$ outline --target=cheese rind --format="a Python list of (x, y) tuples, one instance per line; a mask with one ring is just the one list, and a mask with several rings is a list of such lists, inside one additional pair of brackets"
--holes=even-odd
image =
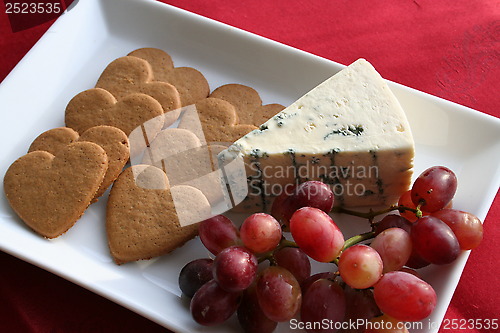
[(331, 185), (337, 200), (336, 204), (350, 207), (394, 204), (410, 184), (413, 166), (414, 144), (410, 127), (403, 110), (385, 81), (365, 59), (359, 59), (306, 94), (255, 130), (241, 138), (218, 156), (223, 160), (239, 155), (245, 159), (249, 188), (248, 196), (240, 206), (247, 211), (268, 211), (273, 197), (286, 189), (287, 184), (300, 183), (307, 180), (320, 180)]

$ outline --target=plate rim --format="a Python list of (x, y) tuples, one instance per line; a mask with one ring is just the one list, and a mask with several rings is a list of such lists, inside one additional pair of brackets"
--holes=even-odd
[[(160, 320), (146, 309), (141, 309), (126, 302), (124, 297), (119, 295), (110, 295), (109, 290), (105, 290), (87, 281), (83, 282), (56, 265), (44, 264), (31, 257), (27, 256), (21, 251), (7, 247), (0, 239), (0, 249), (36, 266), (44, 269), (93, 292), (133, 311), (165, 327), (164, 317)], [(279, 42), (252, 33), (229, 25), (171, 5), (150, 0), (128, 0), (124, 5), (133, 2), (147, 4), (152, 4), (167, 8), (177, 15), (187, 15), (190, 19), (201, 20), (206, 24), (215, 24), (219, 27), (228, 28), (239, 33), (243, 33), (244, 38), (256, 38), (258, 42), (266, 41), (272, 47), (284, 47), (289, 51), (298, 52), (303, 56), (314, 57), (310, 59), (320, 59), (336, 66), (345, 67), (344, 65), (335, 62)], [(58, 29), (68, 23), (68, 17), (62, 15), (39, 40), (5, 78), (0, 85), (0, 94), (9, 89), (12, 78), (16, 76), (18, 72), (22, 71), (26, 64), (32, 57), (36, 57), (38, 50), (44, 46), (48, 37), (48, 33), (53, 29)], [(387, 80), (391, 86), (398, 87), (398, 89), (409, 89), (408, 91), (412, 93), (422, 94), (428, 98), (436, 99), (439, 103), (451, 103), (450, 106), (457, 107), (465, 113), (473, 112), (474, 116), (482, 117), (486, 121), (495, 123), (500, 129), (500, 118), (473, 109), (415, 89), (392, 81)], [(486, 208), (483, 216), (479, 216), (483, 221), (495, 197), (496, 191), (491, 189), (492, 194), (490, 194), (491, 200), (484, 204)], [(88, 7), (90, 3), (99, 4), (102, 0), (84, 1), (76, 5), (72, 12), (78, 13), (79, 6), (86, 2)], [(462, 254), (460, 265), (464, 262), (460, 270), (462, 271), (470, 252), (466, 252)], [(174, 330), (184, 330), (177, 325), (172, 320), (167, 327)], [(500, 173), (498, 173), (495, 182), (500, 185)]]

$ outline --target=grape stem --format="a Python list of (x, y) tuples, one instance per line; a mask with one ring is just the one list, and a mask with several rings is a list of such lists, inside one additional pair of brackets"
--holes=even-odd
[[(343, 251), (350, 247), (366, 240), (367, 240), (371, 239), (375, 237), (375, 233), (374, 231), (370, 231), (362, 234), (356, 235), (350, 238), (345, 241), (342, 250)], [(339, 258), (337, 258), (332, 261), (330, 261), (338, 266)]]
[(344, 250), (363, 241), (371, 239), (375, 237), (375, 233), (374, 231), (370, 231), (362, 234), (356, 235), (348, 239), (344, 242), (343, 250)]
[(273, 265), (277, 265), (273, 254), (274, 252), (286, 247), (293, 247), (298, 248), (299, 246), (293, 241), (287, 240), (287, 239), (283, 237), (280, 242), (279, 244), (274, 250), (266, 252), (259, 256), (258, 261), (258, 263), (261, 263), (266, 260), (269, 260), (270, 264)]
[(370, 221), (377, 216), (383, 214), (388, 213), (392, 211), (399, 210), (400, 212), (409, 211), (413, 212), (418, 218), (422, 217), (422, 212), (420, 209), (420, 205), (416, 208), (412, 208), (401, 205), (393, 205), (387, 208), (377, 211), (370, 210), (367, 212), (360, 212), (344, 208), (345, 207), (333, 207), (332, 210), (333, 213), (341, 213), (359, 217), (368, 219)]

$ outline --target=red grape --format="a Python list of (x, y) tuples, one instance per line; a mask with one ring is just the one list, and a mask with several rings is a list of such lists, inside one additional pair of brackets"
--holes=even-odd
[(295, 191), (290, 197), (289, 205), (299, 208), (306, 207), (314, 207), (320, 209), (328, 214), (330, 212), (333, 206), (334, 200), (334, 195), (330, 187), (326, 184), (322, 182), (318, 181), (307, 181), (297, 186)]
[[(336, 330), (320, 327), (314, 328), (315, 324), (328, 320), (329, 326), (334, 326), (335, 323), (343, 321), (346, 309), (346, 302), (343, 289), (335, 282), (327, 279), (319, 279), (310, 285), (303, 297), (303, 300), (301, 308), (301, 320), (306, 324), (306, 332), (335, 332)], [(310, 329), (307, 328), (309, 326), (313, 327)]]
[(417, 205), (421, 203), (421, 210), (428, 212), (434, 212), (445, 207), (450, 202), (454, 196), (457, 188), (457, 179), (454, 173), (448, 168), (441, 166), (435, 166), (424, 171), (415, 181), (412, 187), (411, 194), (411, 198), (414, 204)]
[(270, 333), (274, 331), (278, 323), (266, 317), (259, 304), (256, 292), (256, 285), (252, 284), (249, 288), (244, 291), (243, 297), (237, 311), (237, 318), (245, 333)]
[(187, 296), (191, 298), (199, 288), (209, 281), (213, 279), (212, 266), (214, 260), (207, 258), (193, 260), (185, 265), (181, 270), (179, 276), (179, 286), (182, 292)]
[(383, 263), (383, 273), (401, 269), (407, 262), (410, 257), (412, 250), (412, 244), (409, 233), (404, 230), (399, 228), (390, 228), (377, 235), (370, 245), (373, 248), (379, 253)]
[(238, 306), (241, 294), (242, 293), (232, 293), (224, 290), (213, 280), (211, 280), (204, 285), (196, 292), (191, 300), (190, 306), (190, 310), (194, 320), (201, 325), (209, 326), (221, 324), (229, 318), (236, 310)]
[[(288, 220), (291, 216), (295, 210), (290, 210), (287, 201), (290, 195), (294, 193), (297, 185), (291, 185), (283, 187), (283, 192), (278, 196), (274, 200), (272, 204), (271, 211), (271, 215), (276, 218), (276, 220), (282, 224), (288, 225)], [(288, 218), (285, 222), (285, 216), (288, 216)]]
[(299, 248), (285, 247), (274, 252), (274, 257), (277, 265), (285, 268), (291, 272), (295, 277), (300, 284), (310, 276), (311, 272), (311, 264), (309, 259), (305, 253)]
[(290, 223), (290, 227), (292, 235), (295, 241), (304, 252), (311, 258), (320, 262), (329, 262), (337, 258), (344, 245), (344, 239), (343, 234), (328, 214), (317, 208), (309, 207), (305, 207), (296, 211), (292, 216)]
[(460, 247), (457, 238), (449, 226), (437, 218), (432, 216), (425, 216), (416, 221), (412, 226), (411, 235), (411, 239), (416, 252), (425, 260), (434, 264), (447, 264), (453, 262), (458, 256), (460, 252)]
[(415, 247), (413, 247), (412, 251), (408, 260), (406, 264), (404, 265), (406, 266), (413, 269), (419, 269), (427, 266), (431, 263), (421, 257), (416, 251)]
[(426, 282), (411, 274), (400, 271), (393, 271), (385, 274), (374, 287), (374, 298), (381, 311), (389, 316), (401, 321), (419, 321), (429, 316), (435, 307), (437, 298), (436, 294), (432, 287)]
[(265, 315), (270, 319), (277, 322), (289, 321), (295, 314), (301, 306), (302, 295), (299, 283), (291, 273), (283, 267), (275, 266), (269, 266), (261, 272), (257, 280), (256, 292), (260, 306)]
[(327, 213), (331, 211), (334, 201), (334, 196), (330, 187), (325, 183), (318, 181), (307, 181), (296, 186), (290, 195), (282, 194), (273, 204), (273, 211), (284, 224), (288, 225), (291, 218), (295, 211), (303, 207), (312, 207), (317, 208)]
[(231, 292), (236, 292), (241, 291), (249, 287), (255, 279), (258, 265), (257, 257), (245, 248), (238, 246), (232, 246), (221, 251), (216, 257), (213, 264), (213, 276), (222, 289)]
[(476, 248), (482, 240), (483, 236), (483, 226), (480, 219), (470, 213), (453, 209), (444, 209), (431, 214), (435, 217), (446, 223), (451, 229), (457, 238), (462, 250), (468, 250)]
[(240, 236), (243, 243), (247, 248), (255, 253), (261, 253), (273, 250), (279, 243), (282, 237), (282, 231), (279, 222), (271, 215), (263, 213), (256, 213), (245, 219), (240, 229)]
[(329, 279), (334, 280), (336, 276), (335, 273), (331, 272), (320, 272), (322, 273), (317, 273), (309, 277), (302, 282), (301, 286), (302, 294), (305, 294), (310, 285), (311, 285), (316, 281), (320, 279)]
[[(359, 320), (368, 320), (381, 314), (380, 310), (375, 302), (372, 289), (364, 289), (360, 290), (354, 289), (346, 285), (344, 288), (344, 293), (346, 300), (346, 312), (344, 322), (354, 323), (353, 322), (359, 323)], [(361, 325), (356, 325), (342, 330), (342, 333), (362, 333), (365, 328)]]
[(406, 218), (402, 216), (394, 214), (389, 214), (384, 217), (378, 222), (375, 225), (375, 230), (374, 230), (376, 235), (380, 234), (383, 231), (389, 228), (397, 227), (402, 229), (409, 233), (410, 232), (412, 223)]
[(380, 256), (376, 250), (366, 245), (360, 244), (349, 247), (343, 251), (339, 259), (338, 267), (340, 275), (345, 283), (353, 288), (360, 289), (368, 288), (372, 286), (381, 278), (383, 269), (383, 263)]
[(217, 215), (199, 223), (199, 235), (202, 242), (209, 251), (215, 255), (224, 249), (231, 246), (240, 244), (241, 243), (238, 230), (231, 220), (225, 216), (221, 215)]

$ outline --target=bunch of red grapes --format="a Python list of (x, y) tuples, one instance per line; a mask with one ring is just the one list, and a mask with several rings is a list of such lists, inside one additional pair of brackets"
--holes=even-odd
[[(395, 323), (421, 320), (429, 316), (436, 305), (436, 294), (432, 286), (420, 278), (416, 269), (432, 264), (442, 265), (452, 263), (463, 250), (469, 250), (478, 246), (483, 236), (482, 222), (470, 213), (450, 208), (457, 188), (457, 177), (447, 167), (437, 166), (426, 170), (418, 177), (409, 191), (401, 196), (399, 204), (380, 212), (360, 213), (369, 219), (371, 227), (369, 232), (345, 240), (342, 233), (330, 216), (334, 203), (334, 196), (330, 188), (322, 182), (310, 181), (298, 185), (290, 193), (284, 193), (274, 201), (271, 214), (259, 213), (249, 216), (238, 229), (230, 219), (221, 214), (199, 223), (200, 240), (215, 257), (194, 260), (183, 267), (179, 276), (179, 284), (183, 294), (191, 298), (190, 311), (196, 323), (210, 326), (223, 323), (236, 312), (238, 320), (245, 332), (271, 333), (279, 323), (299, 317), (302, 323), (318, 323), (327, 320), (331, 323), (362, 320), (391, 322), (395, 332), (408, 332)], [(311, 275), (311, 260), (333, 264), (330, 271)], [(304, 325), (308, 332), (332, 332), (321, 327)], [(400, 214), (389, 214), (374, 223), (374, 216), (398, 210)], [(379, 331), (360, 327), (351, 331), (371, 333)], [(286, 239), (281, 230), (289, 230), (294, 241)], [(340, 208), (335, 211), (357, 214)], [(392, 332), (385, 327), (383, 332)]]

